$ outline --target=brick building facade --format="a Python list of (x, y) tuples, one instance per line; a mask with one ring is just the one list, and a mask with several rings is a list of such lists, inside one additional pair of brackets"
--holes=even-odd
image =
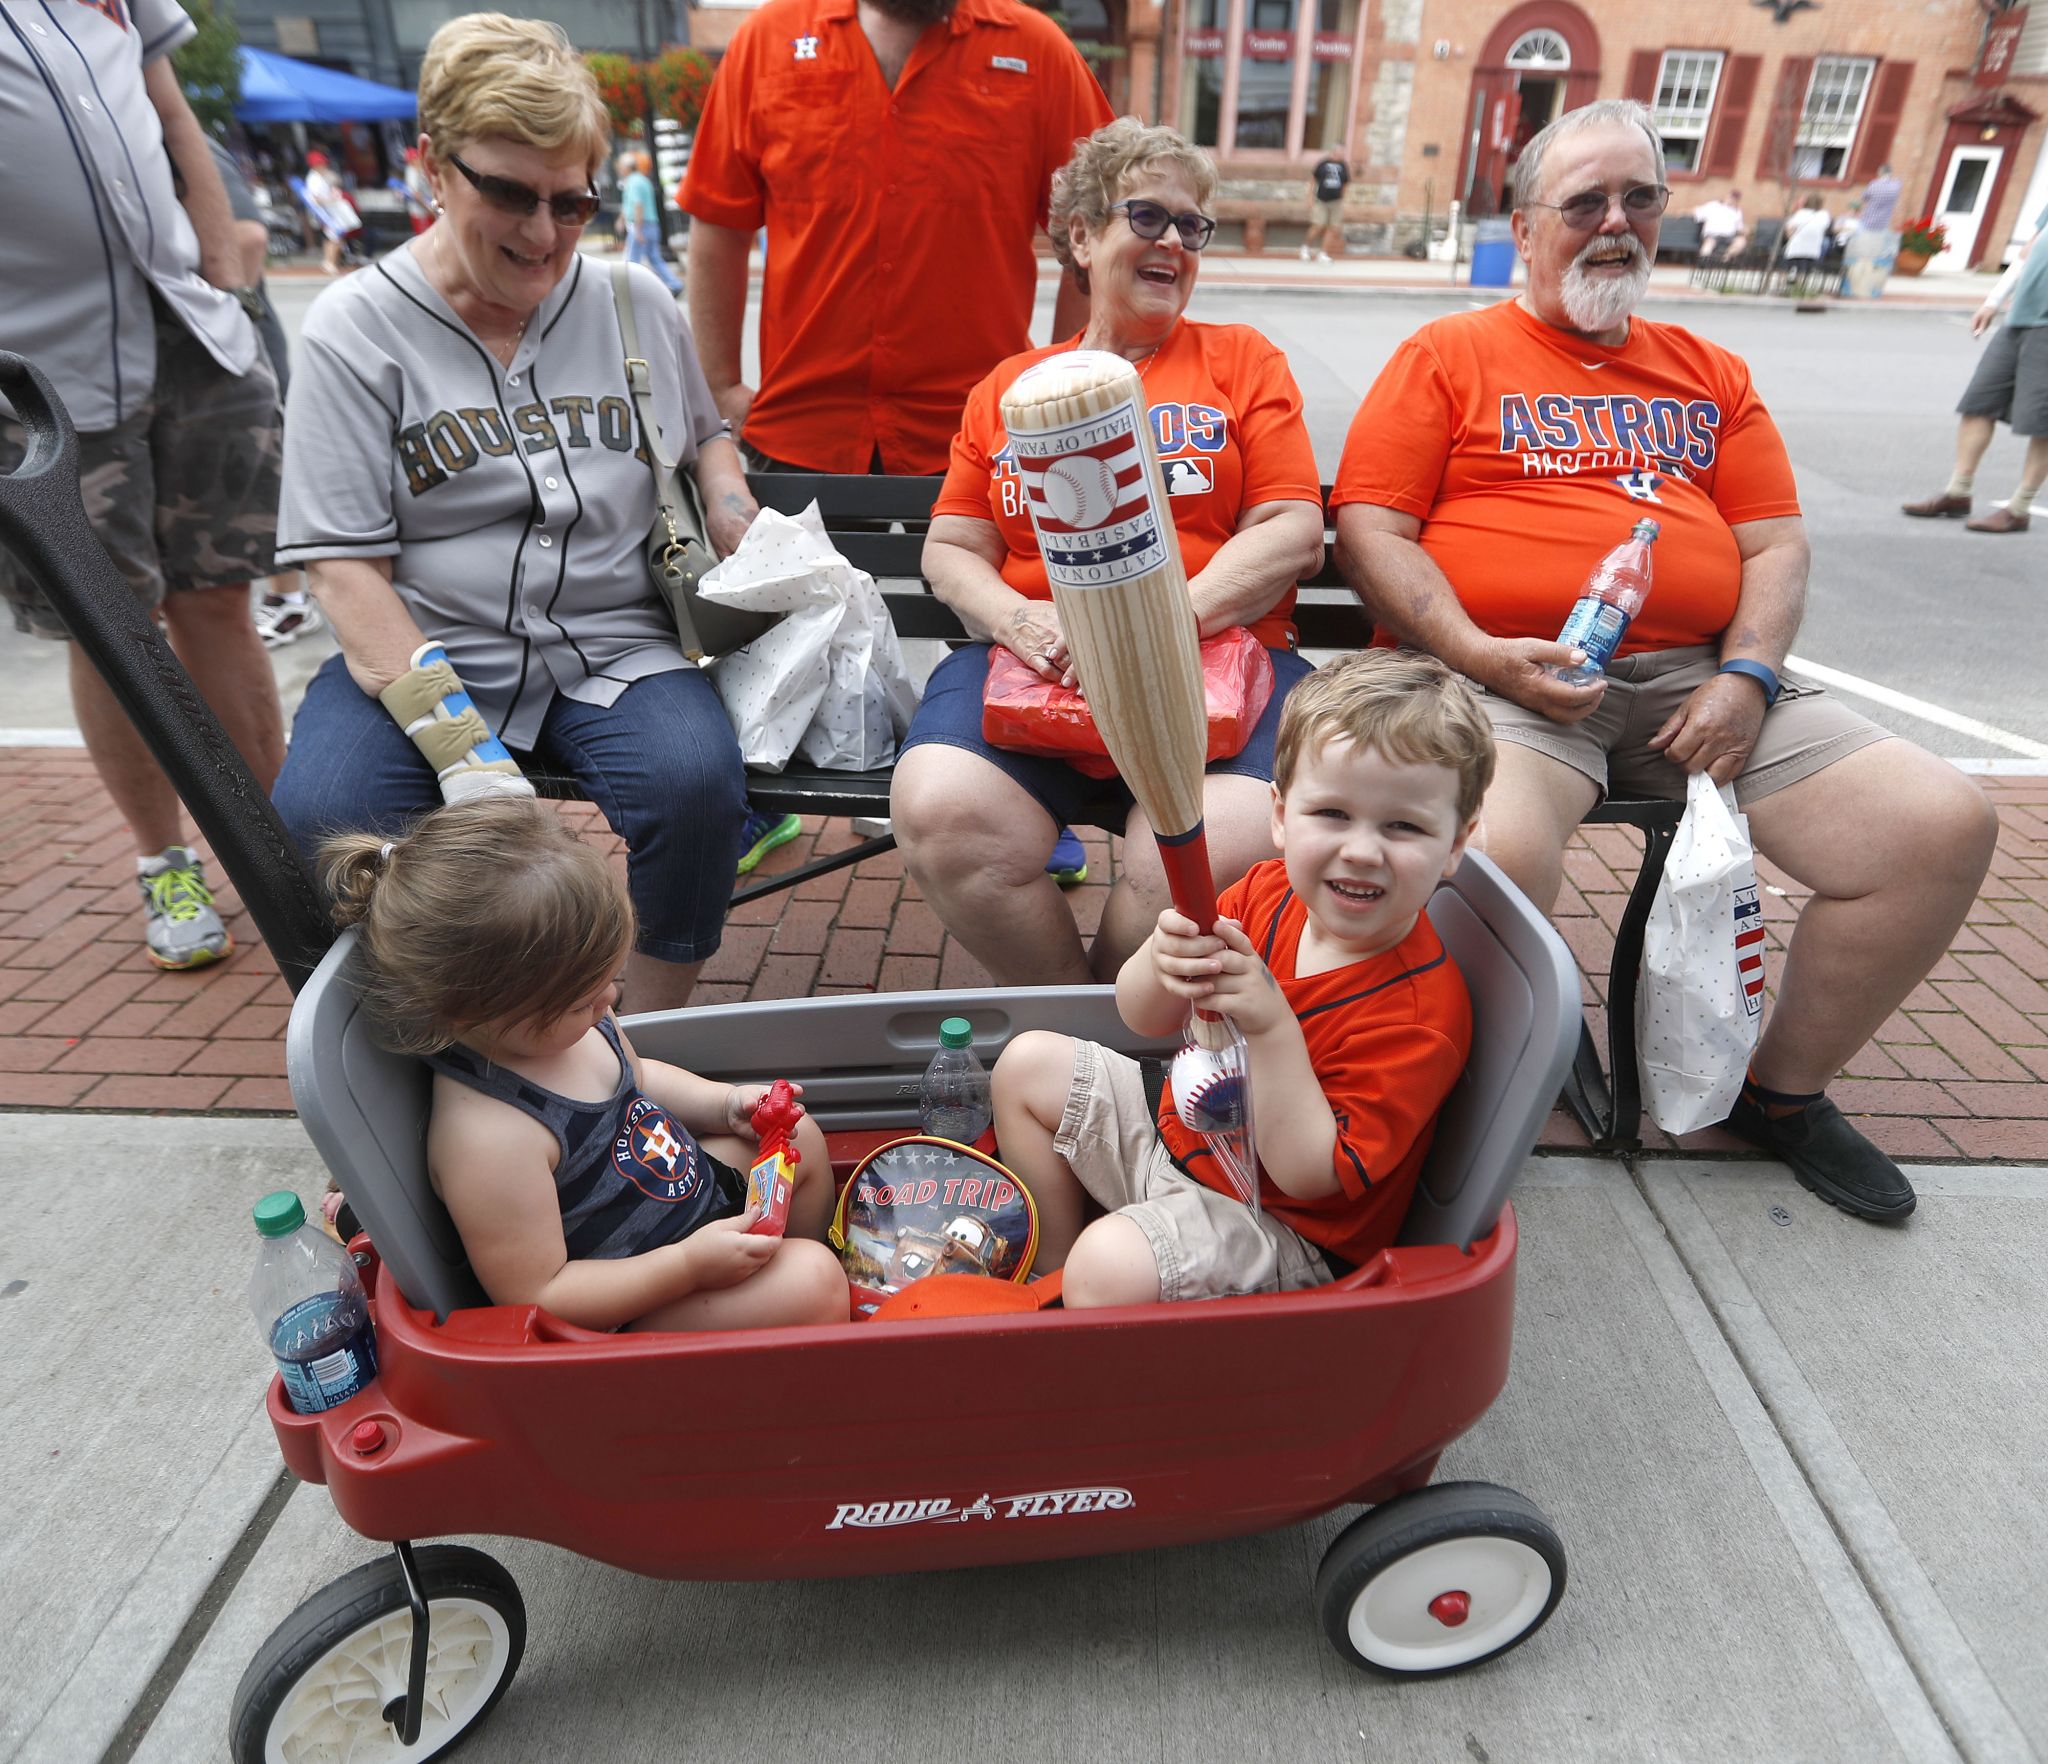
[(1977, 0), (1397, 0), (1166, 0), (1157, 114), (1215, 152), (1223, 170), (1225, 213), (1298, 219), (1305, 204), (1305, 165), (1335, 147), (1357, 173), (1346, 211), (1356, 244), (1399, 249), (1455, 197), (1471, 212), (1498, 213), (1515, 155), (1543, 122), (1594, 97), (1635, 96), (1654, 107), (1667, 147), (1676, 208), (1739, 188), (1749, 213), (1774, 213), (1815, 192), (1838, 211), (1889, 161), (1904, 184), (1900, 215), (1945, 211), (1953, 237), (1940, 269), (1998, 263), (2017, 224), (2024, 237), (2045, 200), (2041, 140), (2048, 131), (2048, 0), (1992, 18)]

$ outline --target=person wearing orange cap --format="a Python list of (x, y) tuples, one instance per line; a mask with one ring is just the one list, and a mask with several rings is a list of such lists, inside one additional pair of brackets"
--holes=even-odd
[[(709, 93), (678, 204), (693, 216), (688, 275), (691, 323), (716, 402), (765, 469), (943, 474), (968, 390), (1000, 360), (1026, 349), (1037, 275), (1032, 239), (1045, 222), (1051, 176), (1111, 113), (1100, 87), (1061, 28), (1019, 0), (769, 0), (738, 29)], [(759, 389), (742, 380), (741, 343), (752, 236), (766, 225)], [(1066, 278), (1053, 334), (1077, 331), (1086, 309)]]

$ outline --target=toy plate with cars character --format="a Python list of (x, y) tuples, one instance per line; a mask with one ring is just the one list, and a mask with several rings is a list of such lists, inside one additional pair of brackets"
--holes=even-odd
[(933, 1273), (973, 1274), (1021, 1283), (1029, 1274), (1038, 1242), (1036, 1205), (1022, 1183), (994, 1158), (949, 1140), (916, 1136), (890, 1142), (866, 1156), (857, 1166), (841, 1192), (830, 1235), (853, 1289), (855, 1316), (870, 1316), (881, 1301)]

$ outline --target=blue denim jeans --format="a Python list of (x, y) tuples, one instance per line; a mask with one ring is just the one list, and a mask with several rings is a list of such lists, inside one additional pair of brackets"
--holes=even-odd
[[(734, 733), (709, 679), (692, 667), (636, 680), (606, 709), (555, 697), (531, 756), (549, 769), (572, 776), (627, 846), (629, 888), (639, 923), (639, 951), (677, 964), (701, 961), (717, 951), (734, 882), (746, 805), (744, 768)], [(368, 830), (391, 836), (442, 801), (427, 761), (380, 704), (357, 687), (337, 654), (312, 679), (295, 720), (287, 760), (274, 792), (275, 806), (310, 863), (323, 837), (338, 831)]]
[(629, 223), (625, 251), (626, 260), (630, 263), (642, 265), (657, 275), (672, 293), (681, 292), (683, 284), (671, 268), (662, 252), (659, 221), (648, 220)]

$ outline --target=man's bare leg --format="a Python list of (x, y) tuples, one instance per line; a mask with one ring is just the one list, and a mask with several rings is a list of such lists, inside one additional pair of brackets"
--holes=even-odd
[(1979, 788), (1956, 769), (1902, 740), (1888, 740), (1857, 750), (1819, 773), (1752, 803), (1746, 808), (1757, 849), (1814, 892), (1792, 933), (1772, 1012), (1751, 1067), (1760, 1083), (1780, 1092), (1821, 1091), (1870, 1039), (1946, 951), (1976, 898), (1997, 839), (1997, 816)]

